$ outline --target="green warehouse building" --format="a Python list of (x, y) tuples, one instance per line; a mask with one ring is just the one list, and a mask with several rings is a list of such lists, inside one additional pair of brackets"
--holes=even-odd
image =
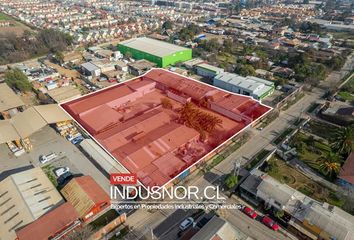
[(144, 37), (136, 38), (123, 41), (118, 44), (118, 48), (120, 52), (124, 53), (130, 52), (133, 58), (138, 60), (143, 59), (156, 63), (160, 67), (165, 67), (174, 64), (178, 62), (183, 62), (192, 59), (192, 50), (187, 48), (181, 47), (176, 45), (161, 41)]

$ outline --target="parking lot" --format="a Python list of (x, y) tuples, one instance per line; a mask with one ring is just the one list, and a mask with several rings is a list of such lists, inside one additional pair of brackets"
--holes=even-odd
[(49, 164), (55, 168), (64, 166), (69, 167), (72, 173), (76, 174), (91, 175), (108, 194), (110, 185), (109, 181), (92, 163), (77, 147), (58, 134), (54, 129), (49, 126), (47, 126), (39, 131), (31, 135), (30, 138), (33, 148), (30, 153), (26, 153), (17, 158), (12, 155), (5, 144), (0, 145), (0, 156), (8, 156), (4, 158), (0, 157), (0, 166), (3, 171), (9, 170), (14, 168), (18, 168), (30, 165), (43, 167), (44, 165), (39, 162), (39, 156), (54, 153), (59, 156), (45, 165)]

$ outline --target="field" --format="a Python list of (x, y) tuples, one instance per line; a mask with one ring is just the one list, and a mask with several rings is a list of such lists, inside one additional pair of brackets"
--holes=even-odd
[(300, 172), (295, 169), (290, 167), (286, 163), (275, 156), (274, 156), (269, 160), (269, 164), (267, 168), (267, 173), (272, 177), (283, 183), (284, 183), (306, 195), (319, 201), (324, 201), (336, 206), (341, 207), (343, 206), (344, 202), (338, 198), (335, 193), (331, 190), (315, 182)]
[(0, 14), (0, 21), (10, 21), (11, 23), (11, 25), (7, 27), (0, 27), (0, 34), (4, 35), (9, 34), (14, 34), (18, 36), (21, 36), (26, 30), (29, 31), (33, 31), (32, 29), (24, 24), (5, 14), (1, 13)]
[(1, 13), (0, 14), (0, 21), (4, 21), (7, 20), (5, 21), (12, 20), (14, 19), (9, 16), (5, 14)]

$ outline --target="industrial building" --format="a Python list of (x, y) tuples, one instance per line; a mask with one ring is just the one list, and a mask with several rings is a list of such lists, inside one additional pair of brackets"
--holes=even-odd
[(17, 173), (9, 176), (0, 182), (0, 227), (1, 239), (7, 239), (12, 240), (16, 239), (16, 235), (15, 230), (32, 222), (56, 207), (64, 203), (64, 200), (45, 174), (40, 167), (31, 169)]
[(18, 156), (22, 154), (26, 151), (30, 151), (32, 148), (32, 146), (29, 139), (30, 135), (38, 131), (48, 124), (55, 124), (63, 122), (70, 121), (70, 117), (56, 104), (50, 104), (46, 105), (33, 106), (27, 109), (22, 112), (19, 112), (10, 119), (0, 120), (0, 144), (6, 143), (15, 156)]
[(6, 119), (10, 118), (19, 112), (19, 110), (23, 110), (25, 104), (24, 103), (20, 98), (20, 97), (15, 94), (12, 90), (6, 83), (2, 83), (1, 85), (0, 83), (0, 116), (1, 116)]
[(225, 72), (214, 77), (213, 86), (219, 87), (228, 91), (244, 95), (253, 97), (254, 99), (261, 100), (266, 97), (270, 95), (274, 92), (275, 87), (273, 82), (256, 77), (251, 76), (243, 77), (239, 75), (231, 73)]
[(161, 41), (149, 38), (143, 37), (141, 38), (135, 38), (120, 42), (118, 46), (119, 51), (126, 55), (127, 52), (131, 53), (132, 57), (136, 59), (145, 59), (152, 62), (156, 63), (160, 67), (165, 67), (169, 65), (172, 65), (178, 62), (183, 62), (192, 59), (192, 50), (187, 48), (181, 47), (176, 45)]
[(91, 221), (95, 216), (104, 210), (109, 209), (110, 205), (110, 197), (98, 184), (91, 176), (83, 176), (79, 177), (76, 177), (72, 179), (61, 189), (61, 193), (68, 202), (71, 203), (77, 212), (79, 217), (85, 222)]
[[(66, 103), (60, 105), (123, 167), (124, 172), (128, 171), (137, 174), (139, 181), (145, 186), (163, 186), (182, 173), (188, 174), (190, 168), (218, 146), (267, 113), (270, 108), (249, 97), (229, 93), (163, 69), (154, 69), (139, 77)], [(202, 140), (202, 131), (178, 122), (179, 109), (186, 103), (192, 103), (198, 111), (207, 112), (220, 119), (222, 123), (218, 128), (218, 136), (211, 134), (206, 135), (207, 140)], [(89, 154), (96, 157), (98, 162), (107, 173), (120, 168), (114, 166), (107, 155), (92, 150), (89, 143), (83, 143), (84, 147)], [(170, 103), (170, 107), (163, 107), (163, 100)]]
[(212, 65), (206, 63), (202, 63), (195, 66), (195, 67), (197, 74), (203, 77), (209, 78), (213, 78), (218, 75), (224, 73), (224, 69), (216, 67)]

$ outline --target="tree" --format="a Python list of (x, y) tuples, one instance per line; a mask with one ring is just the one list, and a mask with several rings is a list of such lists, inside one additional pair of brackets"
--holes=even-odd
[(284, 210), (278, 210), (277, 212), (276, 210), (275, 216), (280, 219), (284, 216)]
[(28, 78), (20, 69), (16, 68), (15, 69), (9, 70), (5, 72), (5, 82), (11, 87), (13, 87), (23, 92), (29, 91), (32, 89), (32, 85), (31, 84), (28, 80)]
[(193, 24), (189, 24), (188, 26), (181, 29), (178, 34), (179, 39), (184, 41), (193, 40), (194, 36), (200, 33), (201, 31), (200, 27), (192, 23)]
[(237, 63), (234, 72), (242, 76), (254, 76), (256, 74), (255, 71), (254, 67), (252, 65), (248, 64)]
[(65, 63), (64, 62), (64, 55), (61, 51), (57, 51), (59, 52), (56, 52), (54, 56), (57, 61), (61, 64)]
[(127, 59), (132, 58), (132, 53), (129, 51), (128, 51), (124, 53), (124, 55)]
[(327, 176), (330, 177), (334, 177), (339, 171), (341, 166), (340, 162), (340, 158), (338, 154), (331, 152), (324, 158), (321, 158), (322, 162), (319, 169)]
[(335, 56), (333, 57), (329, 60), (326, 63), (326, 65), (334, 70), (340, 70), (344, 64), (345, 61), (344, 58), (343, 58), (339, 56)]
[(229, 174), (227, 178), (225, 180), (225, 185), (226, 185), (228, 189), (230, 189), (237, 185), (238, 181), (238, 179), (235, 175), (231, 174)]
[(354, 124), (344, 128), (340, 128), (335, 134), (335, 138), (334, 136), (332, 147), (340, 153), (345, 154), (350, 154), (354, 149)]
[(208, 52), (218, 52), (221, 48), (222, 46), (216, 38), (213, 38), (209, 40), (204, 40), (200, 42), (198, 46), (201, 48), (202, 48)]
[(167, 30), (168, 29), (172, 29), (173, 27), (173, 25), (171, 21), (167, 21), (163, 23), (162, 28)]
[(222, 122), (220, 118), (215, 115), (202, 111), (201, 110), (194, 107), (192, 103), (189, 102), (185, 104), (182, 107), (179, 112), (180, 114), (179, 121), (189, 127), (193, 128), (198, 131), (200, 135), (205, 137), (207, 135), (204, 133), (209, 133), (209, 134), (213, 133), (216, 128), (216, 127), (221, 126)]
[(162, 98), (161, 100), (161, 104), (163, 108), (170, 109), (174, 108), (173, 107), (172, 103), (171, 102), (168, 98)]

